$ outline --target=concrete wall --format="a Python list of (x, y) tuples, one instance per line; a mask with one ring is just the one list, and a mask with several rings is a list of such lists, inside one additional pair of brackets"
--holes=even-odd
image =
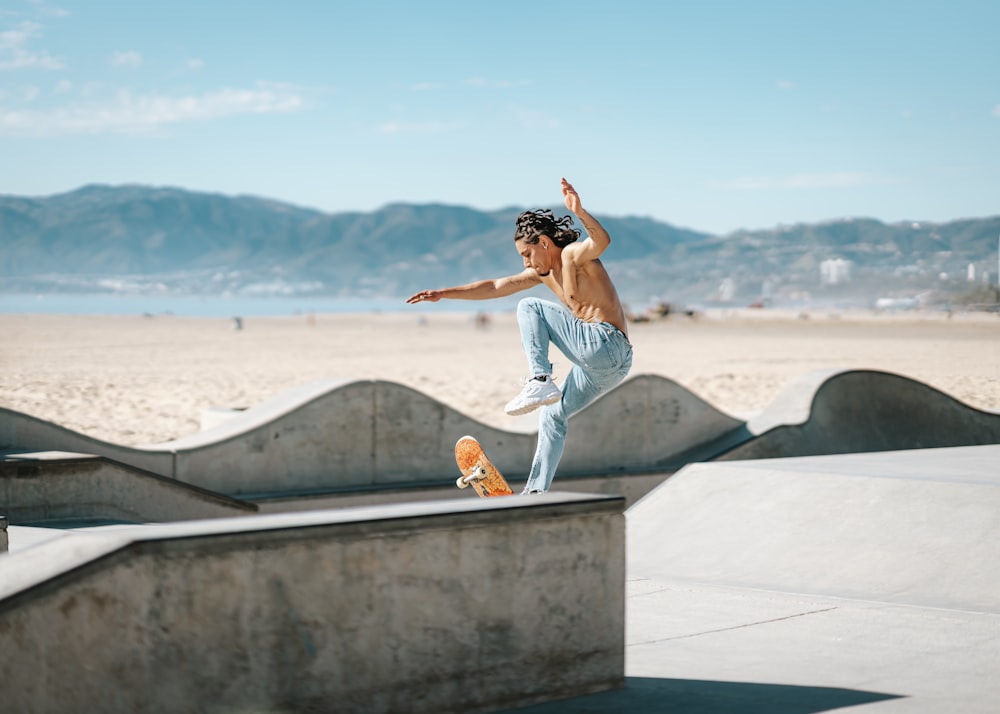
[(739, 460), (983, 445), (1000, 443), (1000, 414), (975, 409), (926, 384), (899, 375), (873, 370), (828, 370), (805, 375), (785, 389), (771, 405), (749, 421), (748, 428), (755, 435), (716, 460)]
[[(372, 489), (435, 484), (450, 486), (457, 474), (453, 454), (455, 441), (465, 434), (474, 434), (509, 479), (522, 479), (530, 469), (537, 434), (505, 431), (480, 424), (438, 401), (402, 385), (380, 381), (361, 381), (329, 387), (320, 383), (251, 409), (215, 428), (160, 446), (176, 452), (175, 478), (217, 491), (247, 497), (268, 493)], [(643, 374), (628, 381), (574, 417), (560, 474), (567, 476), (621, 473), (657, 469), (691, 448), (740, 430), (743, 423), (728, 417), (669, 380)], [(595, 423), (614, 433), (600, 444), (589, 438)]]
[(252, 513), (258, 509), (254, 505), (92, 455), (57, 452), (39, 452), (27, 454), (0, 454), (0, 505), (11, 522), (17, 524), (87, 524), (111, 522), (143, 523), (221, 517)]
[(8, 525), (8, 520), (4, 517), (0, 515), (0, 552), (7, 552), (9, 544), (8, 539), (8, 533), (7, 529)]
[(173, 454), (168, 450), (149, 450), (110, 443), (76, 432), (51, 422), (26, 414), (0, 407), (0, 452), (27, 452), (60, 451), (99, 455), (155, 473), (165, 476), (173, 476)]
[[(0, 449), (30, 451), (59, 449), (98, 454), (200, 487), (238, 497), (339, 490), (350, 491), (453, 484), (457, 473), (453, 456), (454, 443), (465, 434), (475, 435), (508, 478), (516, 480), (527, 475), (535, 448), (536, 434), (490, 428), (423, 394), (402, 385), (381, 381), (327, 381), (308, 383), (251, 408), (213, 428), (171, 442), (136, 448), (107, 444), (21, 414), (0, 409)], [(718, 441), (734, 434), (747, 438), (742, 422), (722, 414), (686, 389), (663, 377), (640, 375), (630, 379), (573, 417), (561, 476), (577, 476), (661, 470), (701, 446), (708, 455), (721, 451)], [(613, 435), (599, 444), (589, 437), (596, 424)]]
[[(537, 435), (485, 426), (415, 390), (392, 382), (364, 380), (308, 383), (253, 407), (214, 428), (171, 442), (138, 448), (106, 444), (30, 417), (0, 409), (0, 449), (29, 451), (59, 449), (98, 454), (195, 486), (249, 500), (262, 496), (371, 491), (451, 486), (457, 473), (452, 454), (455, 441), (467, 433), (477, 437), (505, 476), (516, 483), (527, 475)], [(928, 386), (897, 375), (873, 371), (828, 371), (812, 374), (794, 384), (767, 409), (748, 424), (720, 412), (683, 387), (663, 377), (642, 374), (629, 379), (573, 417), (558, 478), (663, 472), (694, 461), (780, 457), (800, 455), (1000, 443), (1000, 415), (973, 409)], [(607, 438), (590, 438), (598, 429)]]
[(215, 520), (107, 531), (107, 535), (72, 535), (0, 557), (0, 700), (22, 713), (79, 711), (122, 712), (260, 711), (469, 712), (486, 711), (621, 686), (624, 678), (624, 518), (619, 498), (549, 494), (539, 497), (515, 497)]

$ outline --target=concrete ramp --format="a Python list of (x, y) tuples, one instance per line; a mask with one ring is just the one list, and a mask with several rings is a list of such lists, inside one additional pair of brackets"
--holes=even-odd
[[(500, 430), (483, 424), (409, 387), (380, 380), (325, 380), (302, 385), (247, 410), (210, 429), (167, 443), (132, 448), (105, 443), (23, 414), (0, 409), (0, 448), (23, 451), (68, 450), (92, 453), (220, 493), (249, 498), (271, 495), (369, 491), (436, 486), (452, 487), (455, 478), (454, 443), (464, 434), (474, 434), (509, 478), (517, 480), (529, 472), (537, 434)], [(688, 390), (667, 379), (650, 375), (633, 377), (574, 416), (561, 477), (651, 472), (688, 459), (690, 454), (712, 455), (747, 436), (743, 423), (716, 410)], [(610, 442), (596, 443), (590, 436), (597, 427), (614, 433)]]
[(670, 578), (722, 586), (786, 592), (1000, 614), (1000, 445), (838, 456), (688, 465), (628, 511), (630, 577)]
[[(95, 454), (198, 487), (244, 499), (367, 493), (452, 487), (455, 474), (453, 443), (464, 434), (474, 434), (508, 478), (517, 483), (528, 473), (537, 434), (489, 427), (418, 391), (394, 382), (327, 380), (301, 385), (240, 413), (212, 428), (171, 442), (138, 447), (109, 444), (17, 412), (0, 409), (0, 449), (17, 452), (60, 450)], [(624, 482), (635, 476), (669, 472), (695, 461), (748, 459), (1000, 443), (1000, 415), (971, 408), (930, 387), (898, 375), (871, 371), (828, 371), (809, 374), (787, 389), (769, 408), (747, 423), (722, 413), (689, 390), (668, 379), (652, 375), (633, 376), (572, 417), (568, 441), (558, 476), (562, 481), (609, 476)], [(623, 483), (615, 490), (633, 493), (647, 487)], [(591, 437), (598, 431), (605, 436), (599, 441)]]
[(188, 485), (98, 456), (63, 452), (37, 452), (20, 454), (0, 453), (0, 508), (12, 524), (60, 526), (121, 522), (136, 523), (175, 521), (241, 515), (257, 511), (256, 505)]
[[(626, 687), (608, 711), (761, 712), (823, 712), (844, 707), (869, 712), (995, 714), (1000, 696), (1000, 569), (996, 556), (1000, 542), (1000, 446), (981, 446), (688, 465), (628, 511), (628, 606)], [(673, 689), (682, 697), (644, 707), (646, 682), (662, 689)], [(537, 714), (561, 711), (537, 707)]]
[(154, 473), (169, 477), (173, 470), (173, 455), (169, 450), (157, 449), (146, 449), (119, 445), (91, 437), (31, 415), (0, 407), (0, 452), (17, 453), (57, 451), (98, 455)]
[(975, 409), (926, 384), (896, 374), (872, 370), (825, 370), (807, 374), (787, 387), (770, 405), (748, 422), (747, 427), (753, 436), (715, 460), (738, 460), (978, 445), (1000, 443), (1000, 414)]
[(744, 422), (723, 413), (686, 388), (666, 378), (654, 375), (638, 375), (625, 381), (571, 418), (566, 447), (559, 471), (559, 477), (580, 475), (672, 470), (685, 463), (714, 456), (749, 437)]

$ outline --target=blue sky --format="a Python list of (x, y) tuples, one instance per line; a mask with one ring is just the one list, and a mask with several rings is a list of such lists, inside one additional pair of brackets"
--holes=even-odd
[(166, 185), (227, 194), (256, 194), (326, 211), (371, 210), (390, 202), (441, 202), (487, 209), (556, 204), (563, 174), (576, 185), (586, 207), (599, 214), (648, 216), (710, 233), (854, 216), (935, 221), (1000, 214), (1000, 2), (843, 0), (783, 2), (660, 1), (352, 2), (134, 2), (6, 0), (0, 8), (0, 193), (35, 196), (64, 192), (88, 183)]

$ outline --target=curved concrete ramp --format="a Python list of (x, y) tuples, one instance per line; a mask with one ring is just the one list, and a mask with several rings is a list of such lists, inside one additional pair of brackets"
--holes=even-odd
[(323, 381), (306, 384), (253, 407), (217, 427), (151, 448), (168, 449), (176, 453), (175, 478), (232, 495), (317, 492), (441, 484), (454, 481), (454, 442), (465, 433), (476, 433), (485, 444), (497, 444), (518, 467), (530, 458), (532, 437), (490, 428), (404, 385), (374, 380), (355, 381)]
[(748, 428), (755, 436), (714, 460), (738, 460), (992, 444), (1000, 443), (1000, 415), (975, 409), (926, 384), (892, 373), (870, 370), (831, 370), (809, 373), (786, 388), (772, 404), (748, 422)]
[(721, 586), (816, 595), (1000, 614), (1000, 561), (996, 558), (1000, 519), (1000, 445), (688, 465), (627, 511), (630, 578), (670, 578)]
[(141, 523), (224, 517), (256, 512), (256, 506), (92, 455), (57, 452), (0, 455), (0, 508), (12, 524), (54, 525), (59, 526), (116, 522)]
[(669, 470), (689, 462), (711, 457), (749, 437), (744, 422), (723, 413), (684, 387), (671, 380), (655, 375), (636, 375), (607, 393), (572, 418), (559, 476)]
[(171, 477), (173, 470), (173, 454), (167, 450), (147, 449), (119, 445), (82, 434), (45, 420), (23, 413), (0, 407), (0, 451), (9, 453), (16, 452), (22, 453), (56, 451), (98, 455), (154, 473)]
[[(0, 448), (10, 451), (62, 450), (91, 453), (220, 493), (248, 498), (450, 486), (454, 477), (453, 445), (462, 434), (475, 434), (502, 471), (515, 482), (528, 473), (537, 435), (489, 427), (416, 390), (393, 382), (326, 380), (302, 385), (247, 410), (213, 428), (168, 443), (138, 447), (111, 445), (14, 411), (0, 410)], [(1000, 415), (975, 410), (928, 386), (897, 375), (872, 371), (834, 371), (809, 374), (790, 387), (767, 409), (747, 424), (720, 412), (681, 385), (660, 376), (640, 375), (630, 378), (573, 417), (559, 478), (592, 476), (668, 472), (689, 462), (1000, 443)]]
[[(16, 412), (0, 411), (0, 447), (24, 450), (72, 449), (101, 455), (211, 490), (236, 496), (396, 488), (405, 486), (450, 485), (454, 479), (453, 443), (464, 434), (475, 434), (506, 475), (515, 480), (528, 473), (537, 435), (506, 431), (486, 426), (411, 388), (391, 382), (327, 380), (305, 384), (251, 408), (213, 428), (172, 442), (136, 448), (107, 444)], [(658, 470), (699, 449), (706, 454), (717, 453), (734, 439), (747, 438), (743, 423), (725, 415), (671, 380), (650, 375), (632, 377), (575, 416), (560, 477)], [(614, 437), (599, 444), (590, 437), (598, 427)]]

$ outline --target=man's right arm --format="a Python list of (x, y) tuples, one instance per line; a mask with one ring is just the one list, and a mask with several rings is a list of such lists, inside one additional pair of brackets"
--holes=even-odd
[(540, 283), (540, 278), (534, 270), (529, 268), (519, 274), (496, 279), (482, 280), (459, 286), (441, 289), (420, 291), (406, 300), (407, 304), (414, 304), (425, 301), (436, 302), (441, 299), (484, 300), (505, 297), (520, 291), (528, 289)]

